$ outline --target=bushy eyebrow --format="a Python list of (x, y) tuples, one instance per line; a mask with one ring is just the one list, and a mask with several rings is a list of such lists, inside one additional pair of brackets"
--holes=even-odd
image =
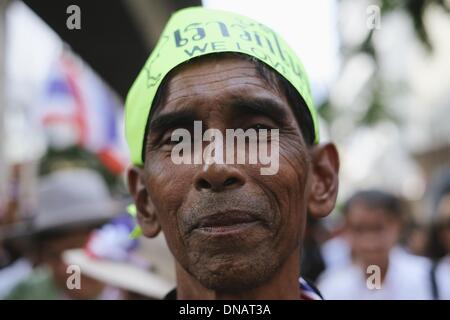
[(230, 105), (234, 110), (238, 114), (246, 113), (255, 114), (260, 114), (264, 115), (273, 120), (278, 124), (283, 124), (288, 118), (288, 113), (282, 103), (277, 101), (277, 100), (265, 97), (250, 97), (238, 96), (233, 98)]
[[(230, 98), (229, 106), (237, 115), (246, 114), (261, 114), (266, 116), (274, 121), (278, 124), (283, 124), (288, 118), (288, 113), (282, 103), (267, 97), (248, 97), (240, 95)], [(155, 116), (151, 121), (149, 127), (150, 132), (155, 132), (157, 133), (164, 132), (170, 129), (192, 125), (195, 120), (199, 120), (200, 116), (194, 108), (183, 108), (183, 109), (160, 114)]]
[(183, 110), (174, 111), (157, 115), (151, 120), (149, 127), (150, 132), (163, 132), (170, 129), (178, 127), (192, 125), (194, 121), (198, 119), (197, 114), (194, 109), (181, 109)]

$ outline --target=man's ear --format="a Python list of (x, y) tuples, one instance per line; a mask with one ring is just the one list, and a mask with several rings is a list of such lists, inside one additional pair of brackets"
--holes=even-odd
[(162, 229), (157, 218), (156, 211), (152, 201), (144, 184), (144, 173), (142, 168), (133, 166), (128, 169), (128, 184), (129, 190), (134, 200), (137, 211), (137, 220), (142, 230), (143, 235), (150, 238), (156, 237)]
[(332, 142), (312, 147), (311, 152), (312, 179), (308, 202), (308, 211), (314, 218), (321, 218), (327, 216), (332, 211), (335, 206), (338, 190), (339, 157), (335, 146)]

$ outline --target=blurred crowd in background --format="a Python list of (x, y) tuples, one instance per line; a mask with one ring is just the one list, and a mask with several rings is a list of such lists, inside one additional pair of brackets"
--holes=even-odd
[[(323, 140), (332, 140), (337, 144), (341, 159), (340, 192), (336, 209), (329, 217), (321, 220), (308, 219), (301, 264), (301, 275), (317, 284), (325, 299), (450, 299), (450, 64), (450, 1), (397, 1), (323, 0), (298, 3), (294, 1), (171, 1), (137, 1), (118, 1), (125, 9), (111, 7), (111, 16), (120, 18), (115, 27), (126, 29), (130, 20), (137, 35), (142, 38), (145, 54), (149, 53), (170, 12), (183, 5), (202, 5), (236, 11), (266, 23), (283, 34), (302, 59), (310, 77), (315, 103), (319, 110)], [(90, 38), (102, 20), (98, 17), (82, 25), (83, 40), (56, 32), (51, 15), (32, 1), (0, 1), (0, 299), (160, 299), (175, 286), (173, 260), (162, 236), (152, 240), (130, 237), (136, 222), (127, 208), (131, 202), (123, 174), (129, 162), (123, 135), (123, 101), (126, 90), (113, 75), (125, 73), (127, 61), (118, 61), (116, 53), (127, 48), (125, 40), (111, 38), (106, 26), (104, 38)], [(80, 1), (81, 13), (89, 17), (89, 10), (103, 11), (87, 1)], [(64, 22), (67, 13), (63, 10), (60, 14)], [(109, 51), (107, 56), (91, 54)], [(104, 8), (105, 21), (109, 10)]]

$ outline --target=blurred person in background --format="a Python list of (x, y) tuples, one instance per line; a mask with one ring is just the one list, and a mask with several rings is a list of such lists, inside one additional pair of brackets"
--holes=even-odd
[(430, 242), (429, 253), (433, 261), (433, 267), (430, 273), (433, 291), (433, 298), (435, 299), (450, 300), (450, 171), (448, 171), (440, 177), (437, 186), (437, 190), (434, 191), (434, 214), (431, 228), (430, 229)]
[(398, 245), (404, 222), (405, 209), (402, 201), (395, 196), (386, 192), (377, 190), (370, 190), (356, 192), (347, 202), (344, 208), (345, 222), (345, 234), (351, 249), (351, 263), (347, 265), (326, 271), (319, 279), (319, 288), (326, 299), (431, 299), (431, 287), (428, 276), (430, 268), (429, 261), (425, 258), (411, 255)]
[(436, 218), (434, 224), (435, 224), (433, 229), (436, 231), (436, 236), (443, 253), (439, 260), (435, 264), (433, 269), (434, 275), (435, 290), (434, 297), (437, 299), (441, 299), (450, 300), (450, 193), (447, 193), (442, 199), (439, 204)]
[(340, 213), (331, 218), (332, 223), (327, 226), (327, 228), (329, 231), (329, 238), (321, 244), (320, 249), (324, 264), (326, 270), (330, 270), (336, 268), (340, 268), (352, 263), (351, 254), (351, 248), (346, 236), (344, 219)]
[(0, 267), (0, 299), (3, 299), (17, 284), (25, 279), (32, 272), (33, 266), (30, 258), (32, 254), (29, 241), (20, 237), (13, 235), (14, 227), (12, 226), (0, 227), (0, 248), (2, 257)]
[(143, 299), (161, 299), (175, 286), (174, 275), (170, 277), (164, 271), (173, 268), (173, 260), (162, 236), (148, 242), (145, 248), (142, 243), (147, 239), (135, 239), (130, 236), (135, 224), (131, 215), (120, 215), (100, 228), (93, 231), (88, 241), (83, 248), (66, 250), (62, 256), (67, 265), (79, 265), (83, 274), (120, 290), (120, 294), (118, 298), (130, 300)]
[(121, 208), (119, 204), (110, 197), (107, 187), (101, 177), (94, 171), (86, 169), (67, 169), (54, 172), (40, 179), (38, 190), (38, 198), (39, 202), (36, 216), (28, 223), (16, 225), (13, 231), (9, 232), (9, 240), (16, 238), (27, 239), (32, 253), (30, 259), (35, 268), (28, 277), (14, 287), (6, 297), (8, 299), (86, 299), (105, 298), (107, 294), (104, 284), (81, 275), (82, 289), (69, 289), (67, 283), (70, 274), (62, 258), (62, 253), (66, 250), (82, 246), (87, 240), (92, 230), (103, 224), (118, 213)]
[(26, 277), (32, 271), (32, 266), (28, 259), (24, 258), (28, 251), (27, 242), (15, 237), (11, 234), (16, 224), (22, 219), (20, 211), (27, 207), (27, 203), (20, 204), (22, 199), (27, 193), (21, 189), (21, 182), (25, 181), (29, 182), (27, 174), (23, 177), (27, 165), (21, 164), (15, 164), (10, 167), (11, 172), (5, 184), (6, 185), (5, 192), (4, 203), (0, 203), (0, 299), (2, 299), (15, 285)]
[(416, 255), (423, 256), (427, 256), (428, 244), (429, 240), (428, 238), (429, 230), (429, 225), (421, 222), (411, 221), (407, 226), (407, 228), (403, 242), (406, 250), (410, 253)]

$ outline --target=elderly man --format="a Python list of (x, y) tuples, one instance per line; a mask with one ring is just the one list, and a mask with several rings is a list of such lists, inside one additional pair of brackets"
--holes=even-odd
[[(338, 187), (338, 153), (332, 143), (319, 144), (317, 115), (313, 106), (306, 74), (296, 55), (274, 31), (255, 21), (232, 13), (200, 8), (188, 8), (174, 14), (163, 31), (161, 38), (129, 92), (126, 103), (126, 134), (134, 166), (128, 170), (128, 184), (137, 209), (137, 219), (145, 237), (154, 237), (162, 230), (176, 262), (177, 289), (169, 295), (178, 299), (298, 299), (319, 295), (299, 276), (301, 249), (307, 211), (314, 217), (325, 217), (334, 208)], [(269, 173), (263, 171), (267, 164), (261, 157), (252, 162), (254, 150), (271, 150), (270, 160), (278, 162)], [(221, 136), (228, 136), (230, 129), (238, 141), (244, 135), (245, 145), (217, 143)], [(195, 134), (199, 130), (215, 129), (212, 140)], [(184, 148), (190, 133), (195, 148)], [(215, 144), (214, 152), (202, 146)], [(184, 162), (175, 157), (182, 153)], [(239, 159), (239, 152), (249, 152)], [(262, 133), (252, 137), (249, 132)], [(226, 162), (220, 155), (227, 153)]]

